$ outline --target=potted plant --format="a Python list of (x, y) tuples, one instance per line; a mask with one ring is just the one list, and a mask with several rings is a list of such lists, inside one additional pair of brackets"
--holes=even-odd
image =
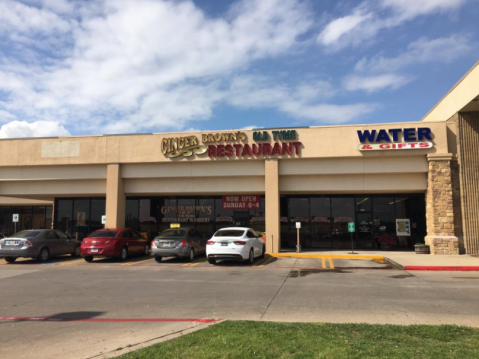
[(424, 243), (416, 243), (415, 246), (415, 250), (416, 254), (429, 254), (430, 252), (430, 247)]
[(391, 236), (387, 234), (382, 234), (384, 235), (379, 236), (378, 240), (377, 240), (380, 245), (380, 248), (383, 250), (395, 250), (397, 247), (398, 242), (395, 236)]

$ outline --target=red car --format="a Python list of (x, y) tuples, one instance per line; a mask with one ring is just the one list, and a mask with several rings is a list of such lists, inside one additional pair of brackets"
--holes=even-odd
[(82, 241), (80, 253), (87, 263), (93, 261), (94, 257), (112, 257), (122, 261), (126, 260), (129, 255), (136, 254), (148, 256), (150, 252), (150, 248), (148, 239), (143, 237), (140, 233), (130, 228), (104, 228), (96, 231), (92, 233)]

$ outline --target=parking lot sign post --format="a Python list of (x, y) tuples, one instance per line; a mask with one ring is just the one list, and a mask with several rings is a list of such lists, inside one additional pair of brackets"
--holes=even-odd
[(357, 254), (354, 251), (353, 233), (355, 233), (355, 222), (348, 222), (348, 232), (352, 233), (351, 234), (351, 238), (352, 252), (351, 250), (350, 254)]
[(297, 248), (296, 252), (299, 253), (301, 252), (300, 239), (300, 234), (301, 222), (296, 222), (297, 234), (297, 244), (296, 248)]
[(16, 226), (19, 221), (19, 214), (13, 214), (12, 219), (13, 224), (14, 222), (14, 230), (15, 234), (17, 232), (16, 230)]

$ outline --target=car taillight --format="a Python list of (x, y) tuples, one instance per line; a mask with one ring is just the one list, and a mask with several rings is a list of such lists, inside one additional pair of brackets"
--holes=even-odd
[(237, 245), (245, 245), (246, 243), (246, 241), (234, 241), (233, 243)]
[(32, 247), (32, 243), (30, 241), (26, 240), (25, 243), (26, 246), (31, 247)]
[(184, 240), (177, 246), (180, 247), (185, 247), (187, 245), (187, 241), (185, 240)]
[(207, 245), (211, 245), (215, 244), (215, 241), (212, 241), (210, 240), (206, 242)]
[(153, 248), (157, 248), (156, 247), (154, 240), (152, 240), (150, 245), (152, 249)]

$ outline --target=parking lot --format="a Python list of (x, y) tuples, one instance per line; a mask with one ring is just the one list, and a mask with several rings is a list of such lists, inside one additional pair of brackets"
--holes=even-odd
[(102, 258), (87, 264), (84, 260), (67, 256), (41, 264), (32, 260), (20, 259), (13, 264), (7, 264), (0, 258), (0, 281), (1, 285), (0, 328), (3, 343), (0, 347), (1, 358), (87, 358), (120, 353), (119, 348), (133, 347), (208, 325), (222, 319), (336, 322), (459, 324), (477, 326), (479, 322), (479, 273), (407, 273), (379, 260), (355, 260), (340, 258), (283, 258), (269, 257), (255, 261), (254, 265), (232, 262), (221, 262), (216, 265), (209, 265), (203, 257), (191, 262), (171, 258), (157, 264), (153, 258), (135, 257), (122, 262)]

